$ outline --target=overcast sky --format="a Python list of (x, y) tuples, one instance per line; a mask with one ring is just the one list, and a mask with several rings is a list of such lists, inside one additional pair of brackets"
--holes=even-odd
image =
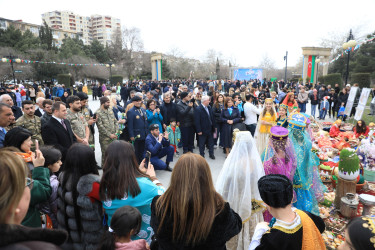
[(333, 32), (349, 33), (350, 28), (361, 27), (361, 33), (375, 32), (375, 0), (348, 1), (344, 0), (315, 0), (311, 1), (297, 0), (288, 0), (284, 1), (276, 0), (233, 0), (229, 1), (193, 0), (186, 1), (178, 0), (132, 0), (105, 0), (98, 1), (64, 0), (56, 1), (46, 0), (18, 1), (0, 0), (0, 17), (15, 20), (21, 19), (26, 22), (41, 24), (41, 13), (57, 10), (69, 10), (77, 14), (89, 16), (93, 14), (109, 15), (121, 19), (121, 25), (130, 27), (134, 26), (140, 29), (146, 51), (168, 52), (172, 47), (177, 47), (188, 57), (202, 59), (208, 49), (214, 49), (221, 52), (226, 58), (235, 58), (237, 64), (242, 67), (257, 66), (264, 55), (268, 55), (279, 67), (284, 67), (283, 57), (287, 49), (289, 54), (288, 65), (295, 65), (302, 53), (301, 46), (318, 46), (321, 39)]

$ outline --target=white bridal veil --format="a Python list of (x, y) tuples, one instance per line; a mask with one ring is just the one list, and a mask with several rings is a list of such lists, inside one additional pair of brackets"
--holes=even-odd
[(262, 203), (259, 192), (257, 183), (260, 178), (265, 175), (260, 156), (256, 147), (254, 139), (248, 131), (236, 132), (236, 137), (234, 145), (227, 159), (225, 160), (224, 165), (218, 177), (215, 187), (218, 193), (222, 195), (224, 199), (228, 202), (233, 210), (239, 214), (244, 224), (249, 219), (253, 212), (254, 213), (262, 209), (261, 205)]

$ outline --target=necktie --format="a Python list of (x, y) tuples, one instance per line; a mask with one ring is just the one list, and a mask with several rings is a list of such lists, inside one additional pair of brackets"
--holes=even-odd
[(67, 130), (67, 128), (65, 124), (63, 118), (61, 121), (62, 126), (66, 129), (64, 130)]

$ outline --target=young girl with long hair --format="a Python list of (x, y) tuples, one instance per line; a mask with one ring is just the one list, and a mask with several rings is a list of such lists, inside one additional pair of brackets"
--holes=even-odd
[(289, 114), (290, 114), (298, 110), (298, 104), (296, 100), (295, 99), (295, 94), (293, 92), (289, 92), (286, 96), (283, 102), (283, 104), (287, 105), (288, 106), (288, 110)]
[(99, 187), (100, 179), (99, 173), (94, 151), (88, 146), (81, 143), (76, 143), (71, 146), (67, 153), (62, 171), (59, 176), (60, 185), (58, 189), (58, 206), (57, 219), (59, 224), (59, 228), (65, 229), (69, 235), (68, 243), (71, 244), (71, 249), (93, 249), (97, 247), (100, 241), (98, 235), (102, 234), (104, 230), (103, 221), (103, 215), (101, 203), (98, 199), (97, 192)]
[(268, 141), (271, 127), (275, 125), (276, 125), (276, 112), (274, 108), (273, 101), (272, 99), (268, 98), (265, 101), (265, 105), (262, 112), (261, 112), (255, 134), (256, 145), (259, 153), (261, 156), (268, 143)]

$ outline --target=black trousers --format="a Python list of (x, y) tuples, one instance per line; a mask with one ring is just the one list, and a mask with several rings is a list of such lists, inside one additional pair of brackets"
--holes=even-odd
[(255, 132), (257, 124), (248, 124), (250, 125), (246, 125), (246, 129), (250, 132), (253, 137), (254, 137)]
[(183, 152), (185, 153), (189, 151), (191, 152), (193, 151), (194, 139), (194, 130), (193, 126), (189, 126), (191, 127), (180, 127), (181, 135), (181, 139), (183, 146)]
[(139, 165), (141, 163), (143, 159), (143, 155), (145, 147), (145, 140), (140, 140), (138, 139), (134, 141), (134, 144), (135, 154)]
[(214, 142), (212, 133), (208, 134), (206, 134), (198, 135), (199, 141), (199, 147), (200, 155), (204, 157), (205, 153), (205, 149), (206, 141), (209, 149), (209, 155), (212, 156), (214, 155)]

